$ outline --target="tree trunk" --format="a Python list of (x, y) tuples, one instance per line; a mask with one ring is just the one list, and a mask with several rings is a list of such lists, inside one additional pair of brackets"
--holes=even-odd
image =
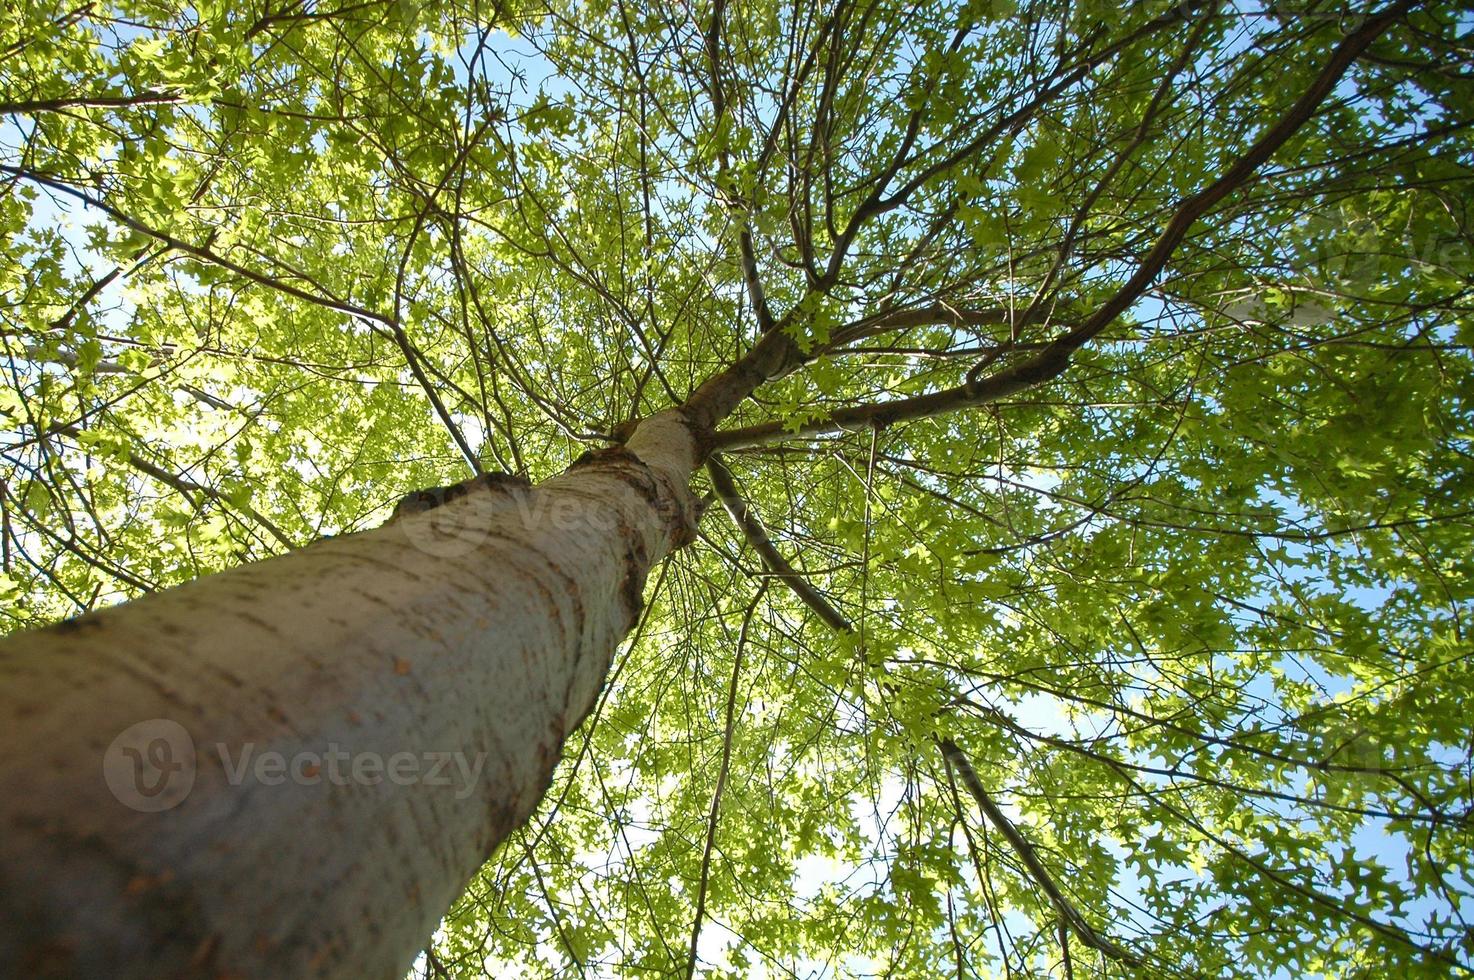
[(697, 441), (684, 413), (672, 409), (643, 421), (624, 448), (598, 452), (537, 488), (492, 483), (440, 507), (0, 643), (0, 915), (0, 975), (401, 977), (445, 910), (503, 837), (530, 815), (548, 786), (564, 740), (595, 703), (616, 646), (635, 623), (648, 570), (689, 535), (692, 516), (686, 484), (698, 460)]

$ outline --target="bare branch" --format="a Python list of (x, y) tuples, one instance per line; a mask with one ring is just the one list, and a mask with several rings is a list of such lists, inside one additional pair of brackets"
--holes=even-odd
[(1001, 810), (985, 790), (965, 754), (949, 737), (936, 740), (947, 763), (956, 771), (988, 820), (1008, 842), (1039, 888), (1044, 892), (1072, 932), (1086, 945), (1119, 962), (1132, 966), (1140, 966), (1141, 958), (1098, 933), (1063, 893), (1033, 847)]

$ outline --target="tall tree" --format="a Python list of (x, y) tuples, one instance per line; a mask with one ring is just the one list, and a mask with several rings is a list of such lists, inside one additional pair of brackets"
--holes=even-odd
[(1474, 966), (1470, 850), (1471, 401), (1471, 37), (1459, 4), (967, 3), (434, 4), (289, 0), (283, 6), (130, 1), (7, 8), (0, 43), (5, 436), (0, 531), (8, 638), (0, 648), (1, 969), (30, 974), (336, 975), (623, 974), (800, 975), (1445, 975)]

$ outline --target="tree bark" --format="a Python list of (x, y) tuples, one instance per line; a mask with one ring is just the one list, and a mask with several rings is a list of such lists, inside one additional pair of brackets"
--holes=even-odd
[(595, 452), (563, 474), (536, 487), (489, 483), (440, 507), (5, 641), (0, 647), (0, 917), (0, 975), (401, 977), (451, 902), (504, 836), (530, 815), (548, 786), (565, 738), (593, 706), (618, 643), (637, 619), (648, 569), (690, 536), (692, 513), (686, 484), (698, 460), (697, 442), (683, 413), (669, 410), (643, 421), (625, 447)]

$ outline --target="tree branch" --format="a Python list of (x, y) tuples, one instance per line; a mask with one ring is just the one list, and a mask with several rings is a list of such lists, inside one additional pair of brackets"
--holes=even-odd
[(1062, 920), (1084, 944), (1117, 961), (1134, 967), (1141, 964), (1140, 958), (1097, 932), (1063, 893), (1033, 847), (1001, 810), (985, 790), (965, 754), (950, 738), (943, 738), (936, 741), (946, 761), (958, 774), (986, 817), (1011, 846), (1035, 882), (1058, 911)]
[(1400, 0), (1342, 39), (1317, 77), (1289, 110), (1215, 181), (1180, 204), (1156, 242), (1127, 282), (1086, 320), (1062, 335), (1032, 359), (993, 375), (929, 394), (837, 410), (825, 419), (791, 428), (777, 421), (715, 433), (713, 449), (747, 447), (781, 439), (919, 419), (991, 402), (1056, 378), (1069, 366), (1071, 355), (1125, 312), (1159, 275), (1191, 226), (1219, 201), (1244, 184), (1313, 115), (1361, 52), (1414, 5), (1417, 0)]
[(729, 772), (734, 725), (735, 703), (743, 658), (752, 617), (767, 588), (765, 581), (759, 588), (744, 612), (737, 641), (732, 672), (727, 694), (724, 730), (721, 759), (709, 813), (698, 889), (697, 906), (693, 920), (686, 977), (691, 980), (695, 972), (700, 931), (704, 919), (711, 859), (715, 844), (721, 800)]
[(60, 111), (73, 108), (122, 108), (140, 106), (171, 104), (181, 101), (183, 97), (179, 92), (163, 91), (147, 91), (130, 96), (89, 96), (0, 103), (0, 115), (25, 114)]
[(718, 455), (714, 454), (706, 460), (706, 467), (719, 499), (727, 513), (771, 573), (791, 589), (795, 596), (812, 610), (831, 628), (840, 632), (853, 632), (853, 626), (844, 615), (834, 608), (816, 588), (784, 558), (773, 544), (766, 530), (739, 491), (730, 471)]
[[(145, 459), (136, 453), (130, 452), (127, 458), (129, 465), (180, 493), (197, 510), (200, 506), (194, 495), (199, 494), (225, 506), (240, 511), (268, 532), (290, 551), (299, 546), (279, 527), (248, 504), (238, 504), (231, 501), (214, 488), (194, 482), (170, 473)], [(54, 426), (50, 431), (76, 439), (80, 437), (81, 431), (76, 426)]]

